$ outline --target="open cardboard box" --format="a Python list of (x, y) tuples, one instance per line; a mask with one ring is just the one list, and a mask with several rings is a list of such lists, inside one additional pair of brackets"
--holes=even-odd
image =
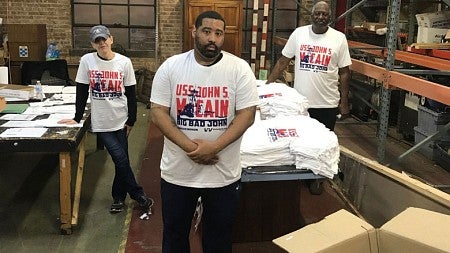
[(307, 253), (311, 252), (332, 253), (397, 253), (401, 252), (414, 253), (437, 253), (450, 252), (450, 215), (447, 215), (423, 209), (410, 207), (387, 222), (380, 228), (376, 228), (356, 216), (345, 210), (340, 210), (326, 217), (317, 223), (311, 224), (291, 233), (285, 235), (273, 240), (274, 243), (288, 252), (295, 253)]

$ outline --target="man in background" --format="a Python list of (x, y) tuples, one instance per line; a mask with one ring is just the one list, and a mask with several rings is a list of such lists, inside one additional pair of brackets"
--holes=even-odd
[(333, 130), (339, 113), (344, 117), (349, 116), (349, 109), (348, 98), (351, 60), (345, 35), (329, 26), (331, 19), (331, 11), (329, 5), (323, 1), (319, 1), (312, 7), (311, 21), (311, 25), (299, 27), (291, 34), (285, 46), (282, 51), (282, 55), (274, 67), (268, 78), (267, 83), (274, 82), (288, 65), (291, 59), (295, 57), (295, 71), (294, 88), (307, 98), (310, 106), (308, 111), (311, 117), (316, 119), (331, 130)]

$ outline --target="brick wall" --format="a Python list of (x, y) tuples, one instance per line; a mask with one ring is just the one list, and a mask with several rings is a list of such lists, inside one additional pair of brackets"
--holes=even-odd
[[(18, 24), (46, 24), (47, 30), (47, 44), (51, 42), (57, 42), (59, 50), (61, 51), (61, 57), (67, 60), (69, 64), (77, 64), (79, 60), (80, 56), (71, 56), (69, 51), (72, 47), (72, 20), (71, 7), (70, 0), (37, 0), (33, 1), (15, 0), (0, 0), (0, 17), (3, 18), (3, 24), (13, 23)], [(158, 62), (153, 58), (132, 58), (135, 69), (142, 67), (146, 67), (152, 70), (156, 70), (157, 64), (161, 62), (171, 55), (181, 52), (183, 35), (182, 26), (182, 0), (160, 0), (158, 8), (160, 13), (159, 36), (159, 43)]]
[[(37, 0), (33, 1), (15, 0), (0, 0), (0, 15), (3, 19), (3, 23), (12, 23), (25, 24), (32, 23), (36, 24), (41, 23), (47, 25), (47, 37), (48, 43), (53, 42), (58, 42), (58, 47), (61, 51), (61, 57), (67, 60), (71, 64), (77, 64), (79, 60), (79, 56), (71, 56), (69, 52), (72, 46), (72, 38), (71, 19), (72, 17), (70, 0)], [(159, 14), (159, 47), (157, 58), (132, 58), (135, 69), (142, 67), (146, 67), (155, 71), (158, 65), (170, 56), (182, 52), (183, 34), (183, 4), (184, 0), (159, 0), (157, 6)], [(301, 0), (302, 5), (310, 9), (315, 0)], [(309, 23), (309, 15), (301, 14), (302, 19), (299, 25), (303, 25)]]
[(159, 60), (163, 61), (172, 55), (176, 53), (180, 53), (182, 49), (183, 37), (184, 32), (183, 29), (183, 0), (159, 0), (159, 11), (160, 17), (159, 32), (160, 42), (159, 40), (160, 55)]

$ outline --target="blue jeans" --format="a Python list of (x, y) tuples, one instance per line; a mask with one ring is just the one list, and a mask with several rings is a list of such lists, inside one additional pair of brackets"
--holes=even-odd
[(169, 183), (161, 179), (162, 214), (163, 216), (163, 238), (162, 253), (190, 253), (189, 234), (198, 198), (201, 197), (203, 206), (202, 225), (202, 245), (204, 253), (232, 253), (232, 227), (241, 189), (240, 180), (227, 186), (219, 188), (193, 188), (180, 186)]
[(114, 200), (120, 200), (124, 201), (128, 193), (131, 198), (135, 200), (144, 194), (143, 189), (136, 181), (135, 176), (132, 170), (129, 159), (128, 150), (128, 142), (125, 129), (121, 129), (113, 132), (97, 132), (97, 135), (101, 140), (105, 146), (111, 157), (115, 165), (115, 175), (112, 187), (112, 196)]

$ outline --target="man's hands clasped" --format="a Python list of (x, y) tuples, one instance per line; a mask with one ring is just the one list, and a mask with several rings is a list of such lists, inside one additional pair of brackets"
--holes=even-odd
[(192, 151), (187, 153), (187, 156), (193, 161), (200, 164), (207, 165), (212, 165), (216, 164), (219, 160), (214, 142), (198, 139), (194, 139), (193, 142), (198, 145), (196, 149)]

